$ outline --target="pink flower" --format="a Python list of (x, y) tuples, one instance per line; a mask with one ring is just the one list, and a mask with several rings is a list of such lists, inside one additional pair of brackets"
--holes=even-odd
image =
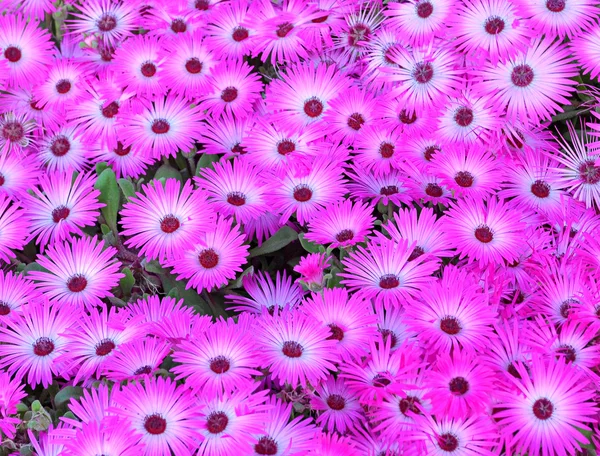
[(329, 257), (323, 253), (312, 253), (301, 258), (299, 263), (294, 267), (294, 271), (301, 275), (299, 281), (307, 286), (311, 291), (318, 291), (322, 289), (324, 285), (324, 271), (331, 266)]

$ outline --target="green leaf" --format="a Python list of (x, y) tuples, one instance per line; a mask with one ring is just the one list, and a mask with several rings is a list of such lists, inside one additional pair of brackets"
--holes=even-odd
[(121, 299), (117, 298), (113, 296), (109, 296), (108, 299), (112, 305), (117, 306), (115, 307), (120, 307), (122, 308), (127, 307), (127, 303)]
[(186, 306), (191, 307), (197, 312), (202, 315), (214, 315), (208, 303), (204, 300), (201, 297), (193, 288), (185, 290), (186, 283), (185, 281), (177, 280), (174, 276), (167, 272), (161, 275), (161, 279), (164, 290), (170, 290), (168, 294), (175, 293), (174, 289), (177, 290), (178, 299), (183, 299)]
[(160, 266), (159, 262), (155, 260), (146, 263), (144, 267), (146, 271), (151, 273), (160, 275), (164, 274), (168, 274), (168, 271)]
[(154, 175), (154, 179), (158, 179), (165, 178), (165, 179), (174, 178), (182, 182), (183, 180), (180, 172), (168, 164), (164, 163), (166, 164), (161, 165)]
[(242, 287), (242, 282), (244, 277), (250, 274), (254, 274), (254, 267), (251, 265), (243, 271), (239, 277), (233, 281), (230, 285), (225, 288), (228, 289), (236, 289)]
[(54, 399), (54, 402), (57, 407), (68, 402), (71, 398), (78, 399), (83, 396), (83, 389), (78, 386), (66, 386), (61, 390), (57, 393)]
[(103, 235), (107, 235), (112, 232), (111, 231), (110, 227), (107, 227), (109, 226), (105, 224), (101, 224), (101, 230)]
[(327, 288), (343, 287), (340, 283), (343, 278), (343, 277), (339, 276), (340, 269), (335, 266), (333, 266), (330, 271), (332, 271), (327, 275), (331, 275), (331, 277), (327, 279)]
[(301, 244), (304, 249), (305, 250), (310, 253), (317, 253), (321, 251), (321, 246), (318, 244), (312, 242), (305, 239), (305, 233), (300, 233), (298, 237), (299, 240)]
[(31, 271), (36, 271), (49, 272), (48, 270), (37, 263), (36, 262), (32, 262), (32, 263), (27, 264), (23, 270), (24, 273), (26, 274)]
[(166, 295), (177, 300), (179, 299), (179, 290), (175, 287), (176, 288), (172, 288)]
[(100, 175), (97, 180), (94, 187), (100, 191), (99, 201), (105, 204), (105, 205), (101, 210), (107, 224), (116, 235), (117, 233), (117, 216), (120, 203), (120, 193), (115, 174), (113, 170), (107, 167)]
[(119, 280), (121, 290), (125, 296), (129, 296), (133, 287), (135, 283), (135, 279), (134, 278), (131, 270), (129, 267), (125, 267), (120, 271), (126, 276)]
[(198, 160), (196, 168), (196, 176), (200, 176), (201, 175), (201, 171), (203, 168), (212, 167), (212, 163), (219, 161), (221, 157), (217, 154), (208, 154), (204, 153), (206, 154), (202, 154), (201, 158)]
[(135, 196), (135, 189), (131, 181), (127, 179), (122, 178), (118, 180), (118, 184), (123, 194), (126, 198), (128, 200)]
[(281, 228), (272, 236), (264, 242), (263, 242), (261, 246), (250, 250), (250, 257), (253, 257), (270, 253), (275, 252), (279, 250), (298, 238), (298, 233), (288, 226), (286, 225)]
[(96, 172), (99, 177), (105, 169), (106, 170), (108, 168), (108, 164), (105, 162), (100, 162), (96, 164)]

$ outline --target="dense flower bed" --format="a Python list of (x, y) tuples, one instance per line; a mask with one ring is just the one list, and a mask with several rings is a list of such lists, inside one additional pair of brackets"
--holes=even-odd
[(600, 92), (593, 86), (600, 71), (600, 1), (589, 0), (0, 0), (0, 334), (0, 454), (51, 456), (208, 456), (595, 455), (599, 444), (600, 338), (600, 161)]

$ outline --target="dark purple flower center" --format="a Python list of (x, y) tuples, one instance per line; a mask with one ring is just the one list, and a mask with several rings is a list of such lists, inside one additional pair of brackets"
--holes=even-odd
[(210, 367), (211, 371), (217, 374), (222, 374), (226, 372), (230, 369), (230, 362), (226, 357), (222, 356), (218, 356), (211, 359), (210, 362)]
[(391, 274), (387, 274), (380, 277), (379, 286), (383, 289), (391, 289), (396, 288), (400, 285), (400, 281), (399, 280), (395, 275)]
[(458, 439), (454, 435), (449, 433), (445, 433), (437, 437), (438, 446), (439, 446), (441, 450), (448, 452), (452, 452), (456, 450), (459, 444)]
[(340, 395), (336, 394), (333, 394), (329, 395), (326, 402), (329, 408), (330, 408), (337, 411), (342, 410), (345, 408), (346, 402), (345, 398)]
[(277, 37), (281, 38), (285, 38), (294, 27), (293, 23), (288, 22), (284, 22), (284, 23), (278, 25), (276, 31), (276, 33)]
[(421, 403), (418, 397), (412, 396), (407, 396), (406, 398), (402, 398), (399, 402), (399, 408), (402, 414), (406, 416), (409, 410), (414, 414), (422, 414), (417, 405)]
[(575, 362), (577, 358), (577, 354), (576, 351), (573, 346), (566, 344), (562, 344), (557, 350), (558, 354), (564, 357), (564, 358), (567, 363), (571, 363)]
[(566, 319), (570, 317), (574, 309), (573, 310), (573, 305), (578, 303), (580, 302), (576, 299), (572, 298), (568, 298), (561, 303), (559, 310), (559, 312), (562, 317)]
[(520, 379), (522, 378), (517, 369), (513, 363), (510, 363), (508, 367), (507, 368), (507, 372), (513, 376), (514, 377)]
[(239, 143), (237, 143), (231, 148), (231, 152), (242, 155), (247, 153), (247, 152), (246, 148)]
[(224, 412), (212, 412), (207, 419), (207, 429), (210, 433), (214, 434), (218, 434), (224, 431), (228, 424), (229, 420), (227, 416)]
[(359, 23), (350, 28), (347, 41), (349, 46), (356, 46), (358, 42), (363, 41), (368, 41), (371, 34), (370, 28), (365, 24)]
[(407, 261), (412, 261), (421, 256), (425, 253), (424, 249), (422, 247), (418, 246), (416, 246), (413, 250)]
[(151, 130), (156, 134), (164, 134), (168, 133), (170, 129), (170, 125), (168, 121), (165, 119), (157, 119), (152, 122)]
[(212, 249), (206, 249), (201, 251), (198, 257), (199, 262), (203, 268), (208, 269), (214, 268), (218, 265), (219, 261), (219, 257), (217, 253)]
[(505, 26), (504, 20), (497, 16), (492, 16), (487, 19), (484, 26), (487, 33), (491, 35), (496, 35), (500, 33), (504, 30)]
[(320, 116), (323, 112), (324, 108), (323, 104), (320, 100), (315, 97), (308, 99), (304, 104), (304, 112), (308, 117), (312, 118), (316, 118)]
[(20, 122), (16, 121), (9, 121), (4, 124), (2, 130), (2, 134), (4, 138), (11, 142), (17, 142), (23, 139), (25, 135), (25, 128)]
[(153, 62), (145, 62), (141, 67), (140, 71), (144, 77), (149, 78), (153, 77), (156, 73), (157, 69)]
[(410, 124), (414, 123), (417, 119), (417, 117), (416, 112), (413, 111), (411, 116), (408, 115), (406, 109), (402, 109), (398, 117), (401, 123), (406, 124)]
[(52, 212), (52, 218), (55, 224), (62, 220), (64, 220), (68, 217), (70, 213), (70, 209), (63, 205), (56, 207)]
[(120, 141), (117, 143), (117, 147), (113, 149), (113, 153), (114, 153), (119, 156), (124, 156), (128, 155), (131, 151), (131, 145), (127, 147), (124, 147), (122, 143)]
[(465, 394), (469, 391), (469, 382), (463, 377), (455, 377), (450, 380), (449, 384), (449, 388), (452, 393), (457, 396), (461, 396)]
[(389, 374), (385, 373), (378, 373), (372, 380), (372, 385), (378, 388), (383, 388), (391, 384), (392, 383), (390, 377), (389, 379)]
[(380, 334), (382, 335), (383, 341), (385, 343), (387, 343), (388, 338), (391, 338), (390, 347), (390, 348), (394, 348), (397, 345), (398, 339), (396, 335), (392, 330), (388, 329), (379, 329)]
[(343, 329), (338, 326), (334, 324), (329, 324), (328, 326), (331, 332), (331, 335), (326, 339), (329, 340), (335, 340), (342, 341), (344, 338), (344, 333)]
[(459, 320), (452, 316), (446, 316), (441, 320), (440, 325), (440, 329), (444, 332), (449, 335), (455, 335), (459, 333), (462, 329)]
[(395, 146), (392, 144), (388, 142), (382, 142), (379, 147), (379, 152), (382, 157), (386, 159), (387, 159), (391, 158), (394, 154), (395, 150)]
[(482, 225), (478, 227), (477, 227), (475, 231), (475, 235), (476, 239), (483, 243), (488, 243), (492, 241), (493, 239), (493, 234), (490, 228), (486, 225)]
[(424, 62), (418, 62), (415, 66), (412, 72), (412, 75), (416, 82), (423, 84), (428, 83), (432, 79), (434, 75), (434, 71), (433, 67), (430, 63)]
[(232, 205), (238, 207), (242, 206), (246, 204), (246, 197), (243, 193), (239, 192), (232, 192), (227, 195), (227, 202)]
[(424, 151), (423, 155), (426, 161), (430, 161), (437, 152), (441, 151), (441, 147), (434, 145), (430, 146), (428, 146)]
[(133, 375), (137, 375), (135, 376), (142, 375), (148, 375), (152, 373), (152, 367), (148, 365), (145, 365), (141, 367), (134, 371)]
[(112, 352), (116, 347), (116, 345), (114, 341), (108, 338), (106, 338), (102, 340), (95, 346), (95, 351), (97, 356), (106, 356)]
[(532, 408), (534, 414), (538, 419), (542, 420), (546, 420), (550, 418), (553, 413), (554, 407), (552, 403), (549, 399), (545, 398), (539, 398), (534, 404)]
[(470, 125), (474, 118), (474, 114), (471, 108), (462, 106), (457, 109), (454, 115), (454, 119), (457, 124), (462, 127), (466, 127)]
[(254, 447), (255, 453), (259, 455), (263, 455), (272, 456), (277, 454), (278, 450), (278, 446), (274, 439), (270, 437), (266, 436), (262, 436)]
[(70, 81), (66, 79), (62, 79), (55, 85), (56, 91), (60, 94), (64, 94), (68, 93), (71, 89), (72, 85)]
[(525, 64), (521, 64), (513, 68), (511, 79), (513, 84), (518, 87), (525, 87), (529, 86), (532, 82), (534, 78), (534, 73), (532, 69), (529, 65)]
[(174, 232), (180, 227), (180, 223), (179, 219), (172, 214), (169, 214), (162, 218), (160, 222), (160, 227), (163, 232), (169, 234)]
[(546, 198), (549, 196), (550, 192), (550, 185), (544, 181), (542, 180), (536, 180), (531, 186), (531, 191), (536, 197), (541, 198)]
[(166, 431), (167, 427), (167, 423), (165, 419), (159, 414), (156, 413), (145, 417), (144, 423), (144, 427), (146, 431), (150, 434), (154, 435), (158, 435), (162, 434)]
[(103, 116), (106, 118), (112, 118), (118, 114), (119, 110), (119, 104), (115, 101), (112, 102), (102, 107), (101, 111)]
[(197, 10), (204, 11), (208, 10), (210, 6), (210, 0), (196, 0), (194, 5)]
[(289, 139), (285, 139), (277, 143), (277, 150), (280, 155), (284, 155), (284, 156), (295, 151), (295, 143)]
[(600, 167), (596, 166), (594, 160), (588, 160), (580, 165), (578, 169), (579, 175), (581, 180), (588, 184), (592, 185), (597, 184), (600, 180)]
[(229, 103), (234, 101), (238, 96), (238, 91), (236, 87), (231, 86), (224, 89), (221, 94), (221, 98), (224, 102)]
[(301, 202), (305, 202), (309, 201), (312, 197), (313, 192), (312, 191), (309, 187), (303, 184), (294, 188), (294, 191), (293, 196), (296, 201)]
[(356, 131), (360, 130), (365, 121), (364, 117), (359, 113), (354, 113), (348, 118), (347, 123), (347, 125), (351, 128)]
[(428, 196), (436, 198), (442, 197), (443, 193), (443, 189), (438, 184), (434, 183), (428, 183), (425, 189), (425, 192)]
[(420, 2), (416, 5), (417, 15), (421, 18), (425, 19), (429, 17), (433, 12), (433, 6), (429, 1), (425, 0)]
[(50, 338), (46, 337), (41, 337), (36, 340), (33, 346), (33, 351), (35, 355), (42, 357), (47, 356), (53, 352), (55, 348), (54, 342)]
[(243, 41), (249, 37), (249, 30), (243, 27), (240, 26), (235, 28), (232, 34), (232, 37), (234, 41), (239, 42)]
[(329, 16), (327, 15), (322, 16), (311, 20), (313, 21), (310, 22), (315, 23), (323, 23), (327, 20)]
[(348, 229), (343, 229), (345, 230), (340, 231), (335, 237), (337, 241), (341, 243), (352, 240), (354, 237), (354, 233), (352, 230)]
[(87, 284), (87, 280), (82, 274), (77, 274), (69, 278), (67, 282), (67, 286), (70, 291), (75, 293), (82, 292), (86, 288)]
[(292, 341), (285, 341), (282, 347), (282, 353), (286, 356), (290, 358), (298, 358), (302, 356), (303, 352), (303, 348), (298, 342)]
[(385, 186), (380, 188), (380, 195), (389, 196), (395, 194), (397, 194), (399, 191), (398, 187), (394, 185), (388, 185), (390, 186)]
[(0, 300), (0, 316), (5, 316), (11, 313), (11, 308), (9, 304), (7, 302)]
[(455, 175), (454, 179), (457, 184), (461, 187), (466, 188), (468, 188), (472, 186), (474, 181), (474, 177), (470, 172), (466, 171), (460, 171)]
[(57, 157), (61, 157), (67, 154), (71, 148), (71, 144), (69, 140), (66, 136), (61, 135), (55, 138), (54, 138), (49, 148), (52, 154)]
[(187, 26), (184, 20), (180, 19), (176, 19), (172, 21), (171, 26), (171, 30), (175, 33), (182, 33), (186, 32), (187, 28)]
[(191, 74), (197, 74), (201, 72), (203, 67), (203, 66), (199, 59), (194, 57), (187, 60), (185, 65), (186, 71), (190, 73)]
[(102, 32), (107, 32), (111, 31), (117, 27), (117, 21), (115, 16), (108, 13), (104, 13), (101, 17), (96, 23), (98, 29)]
[(566, 4), (566, 0), (546, 0), (546, 8), (552, 12), (557, 13), (562, 12), (565, 8)]
[(4, 54), (5, 58), (9, 61), (13, 63), (17, 62), (21, 59), (22, 55), (22, 54), (21, 50), (14, 46), (10, 46), (5, 49)]

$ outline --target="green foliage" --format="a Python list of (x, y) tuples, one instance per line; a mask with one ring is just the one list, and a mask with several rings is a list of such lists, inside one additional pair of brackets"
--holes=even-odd
[(263, 242), (261, 246), (250, 250), (250, 258), (275, 252), (281, 249), (298, 238), (298, 233), (288, 226), (283, 226), (272, 236), (264, 242)]
[(95, 184), (95, 188), (100, 191), (99, 201), (106, 205), (102, 208), (101, 207), (102, 214), (107, 224), (116, 236), (117, 234), (117, 217), (120, 204), (120, 192), (114, 171), (110, 168), (106, 168), (100, 174)]

